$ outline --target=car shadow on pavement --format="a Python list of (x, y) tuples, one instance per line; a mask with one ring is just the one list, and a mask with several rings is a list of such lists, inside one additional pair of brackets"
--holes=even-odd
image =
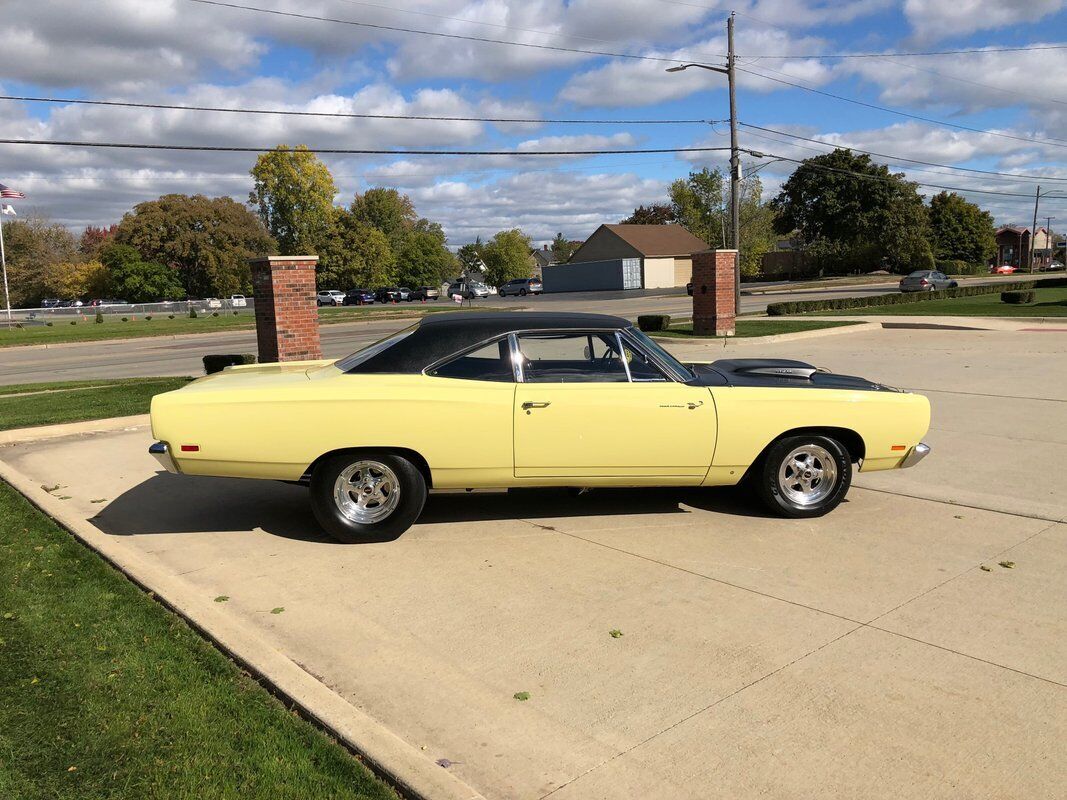
[[(122, 536), (166, 533), (239, 532), (261, 529), (271, 535), (307, 542), (332, 542), (318, 526), (310, 510), (306, 488), (277, 481), (179, 476), (161, 472), (110, 501), (90, 522), (107, 534)], [(736, 487), (690, 488), (595, 489), (579, 496), (563, 488), (512, 489), (507, 491), (451, 492), (431, 494), (416, 525), (509, 520), (625, 515), (692, 514), (694, 509), (748, 517), (767, 516), (756, 502)]]

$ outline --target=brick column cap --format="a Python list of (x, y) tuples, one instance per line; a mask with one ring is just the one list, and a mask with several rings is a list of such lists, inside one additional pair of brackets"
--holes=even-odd
[[(701, 251), (696, 251), (699, 253), (714, 253), (718, 252), (727, 253), (736, 253), (740, 251), (736, 249), (726, 248), (711, 248)], [(695, 256), (698, 253), (694, 253)]]
[(257, 256), (249, 259), (249, 264), (254, 265), (276, 263), (311, 262), (317, 263), (319, 257), (316, 255), (291, 255), (287, 256), (272, 255), (268, 256)]

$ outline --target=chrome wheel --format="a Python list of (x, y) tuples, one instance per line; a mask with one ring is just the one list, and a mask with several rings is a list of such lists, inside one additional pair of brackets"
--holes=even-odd
[(383, 463), (371, 460), (363, 460), (351, 464), (340, 472), (334, 484), (334, 500), (340, 512), (348, 519), (360, 524), (372, 524), (380, 522), (390, 516), (397, 508), (400, 498), (400, 484), (394, 472)]
[(778, 473), (778, 481), (782, 494), (789, 500), (797, 505), (806, 506), (817, 504), (831, 494), (836, 484), (838, 469), (834, 457), (824, 448), (815, 444), (806, 444), (795, 449), (782, 460)]

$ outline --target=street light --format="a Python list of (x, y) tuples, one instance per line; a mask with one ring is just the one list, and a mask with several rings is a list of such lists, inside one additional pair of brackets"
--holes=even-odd
[(740, 155), (738, 140), (735, 88), (734, 15), (732, 11), (727, 23), (728, 52), (726, 66), (722, 67), (696, 63), (686, 63), (670, 67), (665, 70), (672, 73), (681, 72), (691, 68), (698, 68), (726, 75), (728, 79), (730, 121), (731, 223), (731, 247), (738, 252), (735, 261), (735, 314), (740, 315), (740, 284), (741, 280), (739, 247), (740, 243), (740, 190), (741, 176)]

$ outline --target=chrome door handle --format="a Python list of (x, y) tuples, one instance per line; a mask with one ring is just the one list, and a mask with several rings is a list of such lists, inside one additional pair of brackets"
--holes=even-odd
[(528, 401), (522, 403), (522, 409), (529, 410), (535, 408), (543, 408), (547, 407), (552, 403), (548, 402), (542, 402)]

